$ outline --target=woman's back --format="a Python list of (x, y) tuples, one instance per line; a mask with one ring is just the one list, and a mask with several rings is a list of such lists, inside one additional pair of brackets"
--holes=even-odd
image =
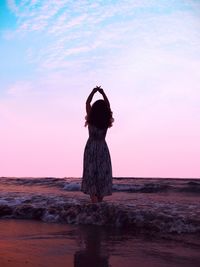
[(89, 125), (88, 129), (89, 131), (89, 138), (95, 140), (105, 140), (106, 135), (107, 131), (106, 127), (105, 129), (101, 129), (96, 127), (92, 125)]

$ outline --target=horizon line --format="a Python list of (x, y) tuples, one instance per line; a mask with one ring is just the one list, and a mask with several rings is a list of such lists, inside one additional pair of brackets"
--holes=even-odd
[[(113, 176), (113, 179), (200, 179), (200, 177), (168, 177), (154, 176), (156, 177), (151, 176), (147, 177), (141, 176)], [(71, 178), (79, 179), (82, 177), (72, 176), (57, 177), (53, 176), (0, 176), (0, 178), (32, 178), (36, 179), (43, 178), (54, 178), (58, 179)]]

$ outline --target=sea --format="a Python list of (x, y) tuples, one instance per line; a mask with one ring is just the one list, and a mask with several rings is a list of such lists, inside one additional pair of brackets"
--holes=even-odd
[[(112, 196), (105, 197), (102, 203), (92, 204), (90, 202), (89, 196), (84, 194), (80, 190), (81, 182), (81, 178), (67, 177), (63, 178), (47, 177), (31, 178), (33, 177), (0, 177), (0, 221), (12, 221), (26, 220), (34, 222), (59, 225), (63, 229), (64, 226), (71, 227), (79, 227), (76, 229), (87, 229), (86, 232), (97, 234), (104, 236), (104, 245), (109, 244), (108, 248), (111, 252), (116, 247), (121, 248), (122, 267), (131, 266), (133, 256), (135, 260), (139, 254), (143, 264), (133, 266), (146, 266), (144, 255), (148, 254), (149, 266), (161, 266), (200, 266), (200, 179), (160, 178), (117, 177), (113, 178), (113, 192)], [(123, 265), (123, 254), (125, 262), (130, 259), (129, 263)], [(116, 263), (111, 266), (121, 266)], [(160, 260), (152, 260), (156, 258)]]

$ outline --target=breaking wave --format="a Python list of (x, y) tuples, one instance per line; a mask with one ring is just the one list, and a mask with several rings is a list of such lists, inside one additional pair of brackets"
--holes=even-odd
[(140, 206), (136, 204), (124, 204), (104, 202), (96, 204), (90, 204), (80, 199), (67, 198), (63, 196), (44, 196), (40, 195), (28, 196), (15, 196), (1, 198), (0, 205), (0, 218), (32, 219), (47, 222), (52, 222), (74, 224), (88, 224), (108, 226), (119, 227), (131, 227), (137, 231), (152, 233), (156, 232), (167, 233), (200, 233), (200, 211), (197, 215), (197, 208), (199, 211), (199, 206), (195, 205), (189, 207), (172, 203), (166, 204), (158, 204), (144, 205)]

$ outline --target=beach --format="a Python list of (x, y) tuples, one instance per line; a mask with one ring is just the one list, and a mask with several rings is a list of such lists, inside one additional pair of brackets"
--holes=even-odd
[(171, 179), (114, 179), (112, 196), (106, 197), (103, 203), (95, 204), (90, 204), (88, 197), (80, 192), (80, 179), (68, 178), (9, 178), (3, 177), (0, 181), (0, 266), (6, 267), (37, 266), (41, 267), (52, 266), (73, 266), (78, 267), (85, 266), (118, 267), (141, 266), (160, 267), (191, 266), (196, 267), (200, 265), (200, 236), (199, 181), (192, 179), (185, 180)]

